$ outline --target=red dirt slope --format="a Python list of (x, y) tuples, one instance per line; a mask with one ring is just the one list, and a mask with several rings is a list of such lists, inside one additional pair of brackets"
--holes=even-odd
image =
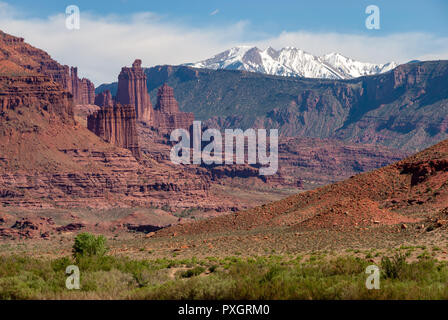
[(342, 229), (347, 227), (377, 225), (386, 225), (418, 221), (422, 216), (434, 214), (448, 206), (448, 139), (413, 156), (389, 166), (367, 173), (361, 174), (344, 181), (307, 192), (291, 196), (285, 199), (246, 211), (198, 222), (176, 226), (158, 231), (157, 236), (180, 234), (193, 234), (223, 232), (280, 226), (288, 226), (298, 230), (310, 230), (330, 228)]

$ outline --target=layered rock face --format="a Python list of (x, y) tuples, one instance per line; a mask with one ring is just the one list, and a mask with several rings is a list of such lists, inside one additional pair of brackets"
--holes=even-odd
[(137, 161), (134, 155), (138, 151), (135, 130), (136, 111), (132, 106), (110, 105), (110, 95), (106, 94), (102, 108), (91, 117), (99, 134), (114, 143), (129, 147), (131, 151), (106, 143), (73, 119), (73, 95), (67, 90), (71, 85), (70, 70), (51, 59), (48, 54), (25, 43), (23, 39), (10, 36), (0, 32), (0, 206), (52, 207), (56, 206), (78, 207), (162, 206), (167, 205), (172, 208), (205, 207), (213, 208), (217, 204), (208, 197), (209, 180), (168, 163)]
[(287, 181), (300, 183), (305, 189), (309, 189), (343, 180), (362, 172), (368, 172), (401, 160), (410, 154), (402, 151), (374, 145), (349, 143), (342, 141), (331, 139), (280, 137), (279, 142), (279, 172)]
[(103, 105), (101, 109), (88, 116), (87, 121), (88, 129), (106, 141), (120, 147), (129, 149), (138, 160), (141, 156), (139, 147), (136, 126), (136, 115), (134, 107), (127, 105), (122, 105), (117, 103), (113, 106), (107, 105)]
[(63, 156), (69, 157), (80, 169), (76, 171), (61, 170), (41, 173), (25, 171), (11, 172), (2, 172), (0, 163), (0, 204), (7, 206), (38, 208), (50, 208), (55, 205), (66, 208), (77, 207), (106, 208), (128, 206), (159, 206), (168, 205), (172, 208), (187, 208), (192, 206), (212, 209), (220, 202), (208, 194), (210, 184), (205, 178), (164, 163), (145, 167), (138, 163), (130, 151), (123, 149), (114, 149), (107, 151), (88, 149), (61, 149)]
[(173, 88), (169, 86), (165, 83), (162, 87), (159, 88), (157, 96), (157, 103), (154, 109), (159, 111), (163, 113), (168, 113), (172, 114), (179, 113), (179, 107), (178, 103), (174, 97), (174, 95)]
[[(23, 114), (26, 110), (31, 108), (37, 111), (42, 111), (49, 114), (51, 120), (57, 117), (60, 122), (74, 124), (73, 114), (72, 101), (69, 93), (62, 89), (58, 84), (51, 80), (48, 76), (38, 75), (8, 76), (0, 75), (0, 121), (4, 122), (8, 118), (7, 113), (8, 110), (15, 111)], [(2, 128), (6, 129), (6, 125)]]
[(123, 67), (119, 76), (118, 87), (116, 96), (116, 100), (123, 105), (130, 105), (134, 107), (136, 111), (137, 120), (148, 123), (151, 121), (153, 110), (147, 88), (147, 77), (141, 65), (141, 60), (137, 59), (133, 63), (131, 68)]
[[(358, 175), (341, 182), (310, 191), (297, 194), (269, 204), (242, 212), (223, 216), (213, 219), (203, 220), (190, 224), (179, 225), (159, 231), (158, 236), (176, 233), (177, 235), (214, 233), (232, 230), (253, 230), (257, 228), (287, 227), (289, 231), (307, 231), (323, 229), (330, 229), (342, 231), (355, 230), (364, 227), (378, 225), (400, 225), (401, 230), (408, 228), (402, 223), (411, 223), (420, 221), (420, 228), (426, 227), (428, 232), (440, 227), (445, 233), (447, 228), (448, 180), (448, 139), (415, 155), (383, 168), (370, 172)], [(426, 218), (423, 222), (422, 216)]]
[(169, 86), (165, 83), (158, 91), (157, 98), (157, 103), (154, 109), (154, 116), (152, 120), (152, 125), (156, 128), (166, 130), (172, 130), (180, 128), (186, 129), (188, 130), (192, 124), (194, 120), (194, 114), (190, 113), (180, 112), (178, 103), (174, 97), (173, 88)]
[(59, 64), (54, 60), (44, 51), (33, 47), (25, 42), (23, 38), (15, 37), (7, 34), (0, 31), (0, 60), (3, 60), (0, 64), (0, 71), (19, 73), (34, 73), (48, 76), (54, 81), (60, 84), (62, 88), (70, 92), (73, 96), (74, 104), (94, 104), (95, 90), (93, 83), (89, 80), (85, 78), (79, 80), (77, 68)]
[(84, 105), (94, 104), (95, 96), (95, 88), (92, 82), (86, 78), (80, 79), (77, 74), (77, 68), (75, 67), (70, 68), (71, 90), (68, 90), (72, 93), (75, 104)]

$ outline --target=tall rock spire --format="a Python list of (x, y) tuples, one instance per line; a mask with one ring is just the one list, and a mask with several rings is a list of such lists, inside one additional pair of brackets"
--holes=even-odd
[(174, 97), (174, 95), (173, 88), (169, 86), (165, 83), (163, 86), (158, 89), (157, 98), (157, 103), (154, 109), (160, 111), (164, 113), (174, 114), (175, 113), (179, 113), (179, 108), (178, 103)]
[(149, 123), (151, 121), (153, 110), (149, 95), (147, 89), (147, 77), (141, 65), (141, 60), (137, 59), (133, 63), (131, 68), (123, 67), (119, 76), (118, 87), (116, 98), (116, 101), (124, 105), (130, 105), (134, 107), (136, 111), (137, 120), (140, 121)]

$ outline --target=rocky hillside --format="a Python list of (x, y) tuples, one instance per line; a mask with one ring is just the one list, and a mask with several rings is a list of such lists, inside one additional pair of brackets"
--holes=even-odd
[[(442, 140), (448, 138), (447, 126), (448, 122), (448, 61), (428, 61), (411, 63), (399, 66), (393, 70), (384, 74), (347, 80), (332, 80), (279, 77), (241, 71), (196, 69), (182, 66), (159, 66), (145, 70), (149, 80), (148, 90), (154, 102), (159, 87), (166, 82), (173, 88), (181, 110), (195, 113), (196, 119), (207, 120), (208, 125), (222, 128), (255, 127), (278, 128), (282, 135), (321, 138), (335, 138), (347, 141), (378, 144), (413, 152), (421, 150)], [(115, 95), (116, 84), (99, 86), (98, 92), (108, 89)]]
[(46, 75), (59, 84), (73, 95), (73, 100), (75, 104), (86, 105), (94, 103), (95, 93), (95, 89), (93, 84), (90, 80), (85, 78), (81, 79), (78, 76), (78, 68), (60, 64), (51, 58), (49, 54), (44, 51), (34, 47), (25, 42), (23, 38), (13, 36), (5, 33), (0, 30), (0, 72), (10, 75), (27, 74), (31, 73), (34, 74)]
[[(143, 158), (139, 163), (129, 150), (117, 147), (101, 139), (78, 122), (74, 116), (74, 96), (69, 91), (62, 77), (67, 75), (66, 68), (50, 58), (48, 54), (25, 43), (23, 39), (1, 33), (0, 39), (0, 205), (15, 207), (89, 207), (154, 206), (168, 205), (175, 207), (187, 208), (192, 206), (209, 208), (218, 205), (208, 195), (209, 181), (204, 177), (175, 166), (168, 162), (157, 163), (148, 158)], [(117, 112), (112, 121), (126, 121), (127, 114)], [(123, 138), (129, 133), (122, 131), (118, 135)]]
[(448, 198), (448, 139), (413, 156), (389, 166), (367, 173), (361, 174), (341, 182), (289, 197), (285, 199), (246, 211), (227, 215), (216, 218), (161, 230), (158, 235), (214, 233), (232, 230), (250, 230), (256, 228), (271, 228), (279, 226), (287, 227), (291, 232), (322, 229), (331, 229), (344, 230), (348, 228), (356, 228), (379, 225), (388, 225), (401, 224), (400, 228), (404, 229), (408, 228), (407, 223), (419, 222), (414, 227), (419, 228), (426, 227), (435, 228), (448, 224), (447, 216)]

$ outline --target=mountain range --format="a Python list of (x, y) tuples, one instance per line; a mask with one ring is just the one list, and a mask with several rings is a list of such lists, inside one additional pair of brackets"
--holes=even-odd
[(208, 59), (194, 63), (187, 63), (185, 66), (218, 70), (218, 69), (237, 70), (262, 73), (271, 75), (313, 78), (338, 79), (350, 79), (362, 76), (373, 75), (383, 73), (391, 70), (397, 66), (396, 62), (391, 62), (384, 64), (376, 64), (357, 61), (346, 57), (338, 53), (332, 53), (320, 56), (316, 56), (294, 47), (287, 47), (277, 50), (270, 47), (265, 50), (261, 50), (257, 47), (245, 46), (237, 46), (220, 53)]
[[(169, 132), (178, 126), (190, 127), (194, 115), (180, 113), (172, 88), (163, 84), (173, 68), (154, 69), (154, 73), (145, 74), (139, 59), (135, 60), (131, 67), (123, 67), (118, 77), (122, 94), (114, 90), (115, 100), (108, 91), (97, 95), (93, 104), (89, 103), (88, 81), (77, 78), (76, 69), (59, 64), (47, 53), (26, 43), (23, 38), (0, 32), (0, 206), (39, 208), (85, 207), (106, 208), (126, 206), (159, 207), (170, 213), (194, 207), (201, 214), (211, 214), (250, 207), (268, 201), (267, 195), (258, 198), (256, 188), (287, 188), (283, 191), (268, 196), (276, 199), (292, 188), (309, 188), (343, 179), (357, 173), (374, 169), (404, 157), (405, 153), (375, 146), (352, 144), (340, 141), (313, 139), (281, 139), (279, 145), (279, 173), (271, 178), (260, 179), (257, 168), (246, 165), (234, 166), (177, 166), (170, 161)], [(178, 77), (184, 71), (189, 72), (182, 78), (192, 85), (197, 69), (180, 67)], [(244, 195), (228, 193), (243, 180), (245, 190), (253, 190), (255, 194)], [(136, 110), (149, 111), (152, 116), (149, 121), (143, 117), (138, 119)], [(157, 92), (151, 91), (151, 97), (157, 100), (151, 105), (148, 94), (147, 78)], [(17, 236), (8, 229), (4, 236)], [(76, 92), (84, 98), (77, 101)], [(218, 185), (226, 189), (213, 190)], [(183, 88), (182, 95), (189, 92)], [(265, 75), (250, 73), (265, 78)], [(3, 233), (0, 226), (0, 240)]]
[[(262, 127), (279, 130), (280, 135), (293, 137), (334, 138), (350, 142), (376, 144), (412, 152), (420, 151), (448, 137), (448, 89), (446, 85), (448, 78), (448, 61), (427, 61), (402, 64), (388, 73), (345, 80), (315, 79), (275, 76), (243, 71), (200, 69), (183, 66), (157, 66), (144, 70), (149, 79), (148, 90), (154, 102), (157, 95), (157, 88), (166, 82), (173, 88), (181, 110), (195, 113), (196, 118), (207, 122), (209, 126), (223, 129), (228, 128), (255, 128)], [(97, 92), (109, 89), (115, 95), (117, 82), (97, 87)]]

